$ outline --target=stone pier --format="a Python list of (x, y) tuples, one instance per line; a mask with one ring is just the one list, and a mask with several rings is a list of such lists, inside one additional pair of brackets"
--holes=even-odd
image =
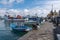
[(39, 27), (41, 28), (37, 30), (33, 30), (27, 33), (27, 34), (17, 40), (54, 40), (53, 33), (53, 28), (54, 28), (52, 23), (46, 22), (44, 24)]

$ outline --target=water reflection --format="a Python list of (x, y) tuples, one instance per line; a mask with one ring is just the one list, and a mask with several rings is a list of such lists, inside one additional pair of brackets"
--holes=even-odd
[(27, 33), (28, 32), (22, 32), (12, 31), (10, 27), (5, 26), (4, 21), (5, 20), (0, 20), (0, 40), (16, 40), (20, 37)]

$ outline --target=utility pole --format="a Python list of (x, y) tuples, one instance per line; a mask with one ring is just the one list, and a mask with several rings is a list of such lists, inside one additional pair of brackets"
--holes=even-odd
[(53, 11), (53, 3), (52, 5), (52, 13)]
[(54, 15), (53, 10), (53, 3), (52, 6), (51, 12), (52, 16)]

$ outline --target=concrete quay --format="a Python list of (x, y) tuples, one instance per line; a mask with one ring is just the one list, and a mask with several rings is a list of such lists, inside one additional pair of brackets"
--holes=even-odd
[(47, 22), (43, 22), (45, 23), (39, 27), (41, 28), (37, 30), (33, 30), (29, 32), (17, 40), (54, 40), (53, 32), (53, 28), (54, 28), (52, 23)]

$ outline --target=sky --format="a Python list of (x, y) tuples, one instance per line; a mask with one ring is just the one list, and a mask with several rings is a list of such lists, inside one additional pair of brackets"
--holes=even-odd
[(40, 17), (42, 17), (40, 16), (46, 17), (49, 12), (50, 10), (51, 12), (52, 6), (53, 4), (53, 10), (58, 10), (56, 11), (60, 10), (60, 0), (0, 0), (0, 16), (4, 16), (6, 14), (13, 15), (11, 16), (16, 15), (23, 15), (21, 16), (31, 15), (32, 16), (36, 14)]

